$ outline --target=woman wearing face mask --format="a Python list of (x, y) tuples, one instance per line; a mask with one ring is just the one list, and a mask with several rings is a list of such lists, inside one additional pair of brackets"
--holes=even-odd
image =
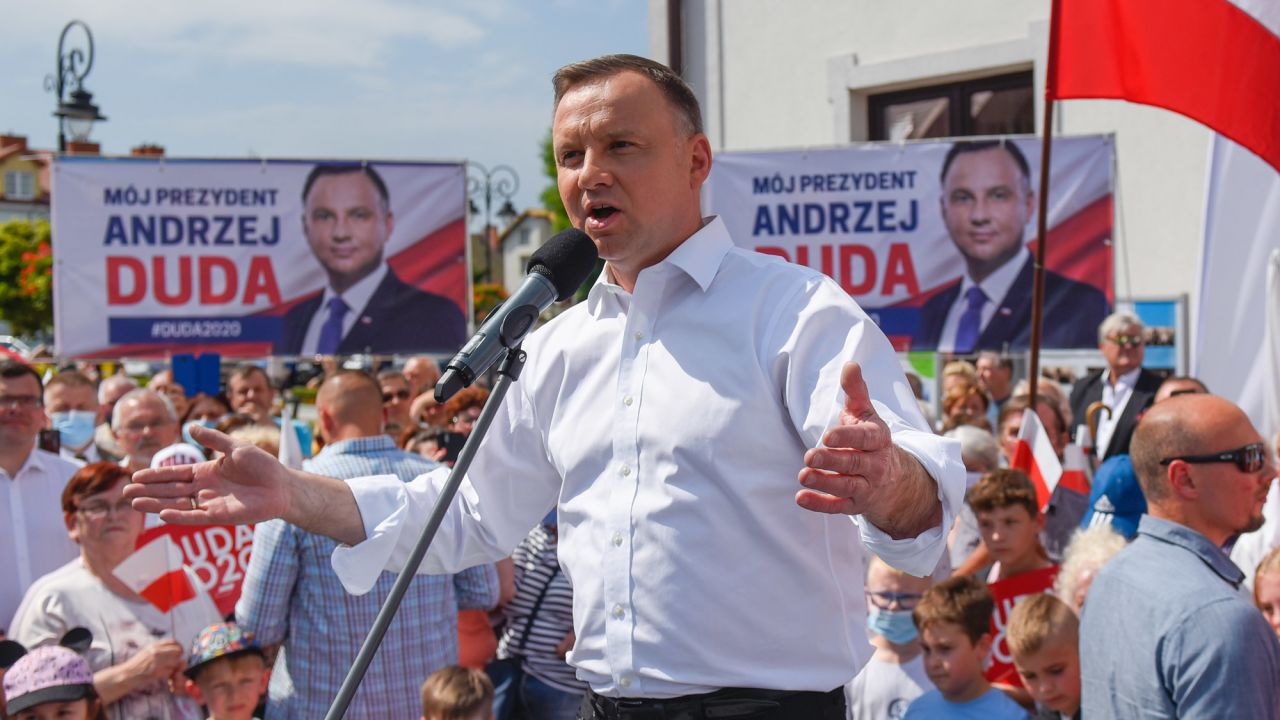
[(911, 613), (932, 582), (930, 578), (916, 578), (892, 568), (877, 557), (872, 557), (866, 584), (866, 590), (870, 641), (875, 649), (872, 657), (846, 689), (850, 719), (865, 720), (902, 717), (911, 701), (932, 687), (924, 668), (921, 645)]
[(190, 428), (191, 424), (197, 424), (207, 428), (215, 428), (221, 418), (230, 412), (229, 404), (221, 394), (213, 396), (201, 394), (191, 401), (186, 413), (181, 418), (181, 432), (183, 441), (204, 451), (203, 447), (191, 437)]

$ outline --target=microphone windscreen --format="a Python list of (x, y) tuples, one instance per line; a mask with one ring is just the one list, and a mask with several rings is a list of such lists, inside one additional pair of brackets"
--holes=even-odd
[(556, 289), (557, 300), (563, 301), (571, 297), (587, 278), (599, 257), (596, 245), (585, 232), (575, 228), (570, 228), (555, 235), (533, 253), (526, 266), (526, 273), (538, 273), (550, 280)]

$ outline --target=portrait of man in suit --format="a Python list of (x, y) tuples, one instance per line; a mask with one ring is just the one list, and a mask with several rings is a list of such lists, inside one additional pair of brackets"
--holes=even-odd
[(292, 307), (283, 318), (282, 336), (276, 346), (276, 354), (292, 355), (417, 352), (426, 351), (455, 352), (465, 339), (465, 319), (459, 306), (447, 298), (424, 291), (401, 280), (386, 262), (383, 251), (395, 225), (387, 186), (375, 169), (365, 163), (316, 165), (304, 181), (302, 228), (312, 253), (324, 269), (328, 282), (319, 292)]
[[(957, 282), (935, 294), (924, 303), (911, 348), (963, 353), (985, 350), (1009, 351), (1026, 349), (1030, 345), (1033, 283), (1033, 258), (1024, 241), (1025, 230), (1035, 211), (1035, 199), (1026, 158), (1013, 142), (1001, 139), (956, 142), (948, 151), (941, 170), (941, 212), (951, 240), (964, 259), (965, 273)], [(1105, 295), (1094, 286), (1078, 282), (1046, 269), (1042, 345), (1051, 348), (1092, 348), (1095, 329), (1110, 309)]]

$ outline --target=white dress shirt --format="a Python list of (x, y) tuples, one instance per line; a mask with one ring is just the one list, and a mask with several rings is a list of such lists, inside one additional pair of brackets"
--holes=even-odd
[[(558, 501), (561, 566), (573, 585), (576, 644), (569, 658), (579, 676), (601, 694), (628, 697), (670, 697), (730, 686), (827, 691), (847, 683), (868, 658), (863, 579), (867, 548), (901, 569), (923, 577), (933, 570), (945, 547), (945, 534), (963, 497), (965, 476), (958, 443), (929, 433), (889, 343), (871, 319), (830, 279), (807, 268), (734, 246), (721, 220), (713, 219), (660, 263), (640, 272), (632, 294), (602, 276), (585, 301), (562, 314), (527, 339), (528, 365), (508, 395), (420, 571), (441, 574), (505, 557)], [(839, 375), (846, 360), (857, 360), (896, 443), (915, 456), (938, 482), (944, 522), (914, 539), (894, 540), (860, 518), (809, 512), (794, 503), (803, 456), (837, 420), (843, 401)], [(367, 591), (384, 567), (400, 568), (417, 539), (448, 470), (438, 470), (407, 485), (389, 476), (349, 481), (365, 523), (367, 541), (335, 552), (332, 564), (350, 591)]]
[(949, 309), (939, 341), (938, 352), (950, 352), (954, 350), (960, 319), (968, 305), (966, 295), (969, 289), (976, 286), (982, 290), (987, 299), (982, 308), (978, 337), (992, 319), (1020, 273), (1023, 266), (1031, 257), (1028, 251), (1017, 255), (987, 277), (980, 283), (975, 283), (966, 272), (963, 277), (958, 296)]
[(329, 303), (332, 298), (341, 297), (349, 309), (343, 318), (341, 338), (345, 338), (363, 314), (364, 309), (390, 269), (383, 262), (375, 271), (361, 280), (341, 294), (335, 292), (330, 286), (326, 285), (320, 305), (312, 318), (302, 344), (301, 355), (311, 355), (316, 353), (322, 327), (330, 315)]
[(26, 461), (13, 477), (0, 468), (0, 622), (8, 624), (19, 606), (24, 594), (34, 581), (62, 566), (79, 555), (78, 546), (70, 539), (65, 525), (61, 504), (61, 493), (79, 466), (43, 450), (33, 449)]
[(1104, 457), (1119, 420), (1134, 390), (1141, 368), (1137, 368), (1118, 377), (1113, 384), (1111, 380), (1111, 369), (1106, 370), (1102, 379), (1102, 403), (1111, 409), (1110, 414), (1103, 412), (1098, 415), (1097, 434), (1095, 446), (1095, 455), (1100, 459)]

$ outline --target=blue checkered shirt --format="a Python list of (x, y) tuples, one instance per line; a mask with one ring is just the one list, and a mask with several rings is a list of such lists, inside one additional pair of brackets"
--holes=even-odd
[[(331, 567), (329, 558), (338, 543), (279, 520), (260, 523), (255, 530), (253, 550), (236, 613), (236, 620), (266, 644), (284, 643), (272, 674), (266, 720), (311, 720), (324, 717), (396, 577), (394, 573), (384, 571), (371, 592), (360, 597), (347, 594)], [(459, 608), (490, 608), (498, 602), (499, 584), (492, 564), (469, 569), (453, 576), (418, 575), (413, 581), (345, 717), (349, 719), (418, 718), (421, 712), (419, 689), (426, 677), (437, 669), (457, 662), (457, 612)], [(398, 449), (388, 436), (334, 442), (304, 464), (307, 471), (344, 479), (370, 475), (393, 474), (406, 482), (437, 466), (429, 460)]]

